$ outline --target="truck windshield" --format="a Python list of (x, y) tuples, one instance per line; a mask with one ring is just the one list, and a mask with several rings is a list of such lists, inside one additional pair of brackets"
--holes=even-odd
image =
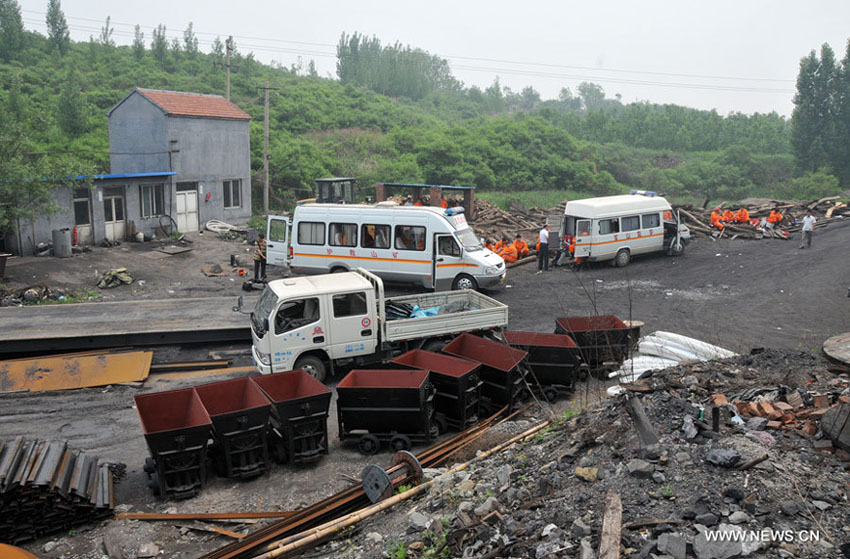
[(252, 325), (256, 334), (261, 337), (266, 333), (263, 327), (264, 323), (270, 316), (277, 302), (278, 298), (272, 289), (266, 286), (256, 303), (253, 311), (251, 314), (251, 319)]
[(484, 249), (483, 248), (479, 239), (472, 230), (470, 227), (456, 232), (457, 238), (466, 250), (472, 252)]

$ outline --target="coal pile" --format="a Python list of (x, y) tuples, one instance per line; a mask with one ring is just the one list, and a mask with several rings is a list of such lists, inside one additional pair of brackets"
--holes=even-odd
[(113, 485), (126, 475), (124, 465), (108, 463), (95, 456), (69, 447), (66, 441), (47, 441), (29, 440), (19, 437), (12, 441), (0, 442), (0, 542), (16, 544), (111, 516), (114, 505)]
[[(846, 373), (834, 374), (822, 359), (804, 352), (766, 350), (759, 353), (658, 371), (630, 385), (626, 392), (576, 416), (562, 415), (535, 438), (476, 463), (464, 471), (443, 475), (444, 469), (427, 472), (437, 480), (426, 496), (386, 512), (361, 526), (361, 533), (345, 543), (331, 542), (320, 549), (337, 557), (528, 557), (537, 559), (561, 557), (595, 558), (603, 539), (603, 513), (611, 494), (622, 502), (622, 523), (613, 540), (622, 557), (641, 558), (710, 559), (740, 557), (845, 557), (850, 553), (849, 456), (826, 444), (817, 419), (820, 411), (838, 406), (850, 395), (850, 379)], [(631, 409), (643, 408), (649, 432), (639, 433)], [(794, 417), (769, 428), (770, 414)]]

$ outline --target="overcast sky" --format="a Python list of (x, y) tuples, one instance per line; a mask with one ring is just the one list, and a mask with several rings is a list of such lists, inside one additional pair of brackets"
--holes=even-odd
[[(575, 95), (578, 84), (586, 80), (601, 84), (609, 98), (620, 94), (624, 103), (645, 100), (727, 112), (776, 112), (790, 116), (799, 59), (826, 42), (843, 58), (850, 33), (850, 0), (716, 0), (699, 2), (654, 0), (603, 2), (552, 0), (545, 2), (434, 0), (429, 2), (379, 1), (366, 0), (329, 2), (304, 0), (296, 2), (193, 0), (157, 0), (110, 2), (102, 0), (61, 0), (73, 40), (97, 36), (105, 18), (111, 15), (117, 44), (130, 44), (135, 23), (141, 25), (148, 47), (155, 25), (166, 24), (169, 37), (180, 36), (191, 20), (203, 51), (208, 51), (215, 36), (233, 35), (240, 53), (252, 52), (263, 62), (277, 61), (286, 66), (315, 59), (320, 74), (335, 76), (335, 48), (342, 32), (376, 35), (384, 44), (402, 42), (448, 59), (455, 76), (467, 85), (489, 86), (496, 77), (516, 92), (531, 84), (544, 99), (556, 98), (562, 87), (569, 87)], [(47, 0), (19, 0), (26, 28), (43, 32)]]

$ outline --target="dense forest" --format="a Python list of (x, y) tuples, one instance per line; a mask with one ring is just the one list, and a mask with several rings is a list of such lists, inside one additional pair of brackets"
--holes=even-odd
[[(147, 38), (137, 25), (133, 45), (116, 46), (108, 18), (99, 35), (86, 42), (72, 42), (58, 0), (48, 0), (46, 36), (24, 28), (16, 0), (0, 0), (0, 104), (4, 118), (0, 124), (0, 173), (7, 177), (44, 176), (43, 168), (109, 171), (109, 154), (106, 112), (134, 87), (225, 94), (225, 48), (232, 50), (232, 100), (251, 115), (252, 161), (255, 188), (262, 187), (263, 83), (271, 83), (271, 179), (275, 209), (284, 209), (310, 190), (314, 179), (323, 176), (356, 176), (364, 186), (379, 181), (473, 185), (482, 193), (512, 193), (533, 204), (537, 192), (558, 191), (570, 196), (612, 194), (634, 188), (659, 190), (677, 199), (697, 202), (735, 200), (746, 197), (809, 198), (839, 193), (850, 184), (850, 52), (839, 62), (827, 45), (802, 59), (793, 119), (775, 114), (728, 114), (646, 102), (625, 104), (593, 83), (582, 83), (574, 93), (564, 87), (558, 99), (545, 100), (530, 86), (517, 93), (495, 81), (488, 88), (468, 87), (454, 78), (447, 61), (411, 46), (382, 44), (378, 38), (343, 34), (337, 48), (337, 77), (320, 77), (312, 63), (287, 67), (259, 63), (251, 53), (241, 53), (231, 39), (216, 40), (210, 53), (201, 52), (191, 25), (177, 36), (161, 25)], [(0, 190), (0, 203), (13, 198), (9, 179)]]

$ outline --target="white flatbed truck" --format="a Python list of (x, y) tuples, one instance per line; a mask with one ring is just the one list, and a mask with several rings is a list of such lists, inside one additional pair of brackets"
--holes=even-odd
[[(437, 349), (461, 332), (478, 332), (502, 329), (508, 325), (508, 306), (473, 289), (428, 293), (386, 298), (382, 279), (370, 272), (359, 268), (352, 272), (288, 278), (269, 282), (257, 301), (251, 314), (252, 354), (255, 365), (262, 374), (298, 369), (303, 369), (322, 381), (338, 369), (344, 370), (378, 363), (411, 349)], [(422, 316), (412, 318), (399, 315), (398, 308), (420, 307)]]

